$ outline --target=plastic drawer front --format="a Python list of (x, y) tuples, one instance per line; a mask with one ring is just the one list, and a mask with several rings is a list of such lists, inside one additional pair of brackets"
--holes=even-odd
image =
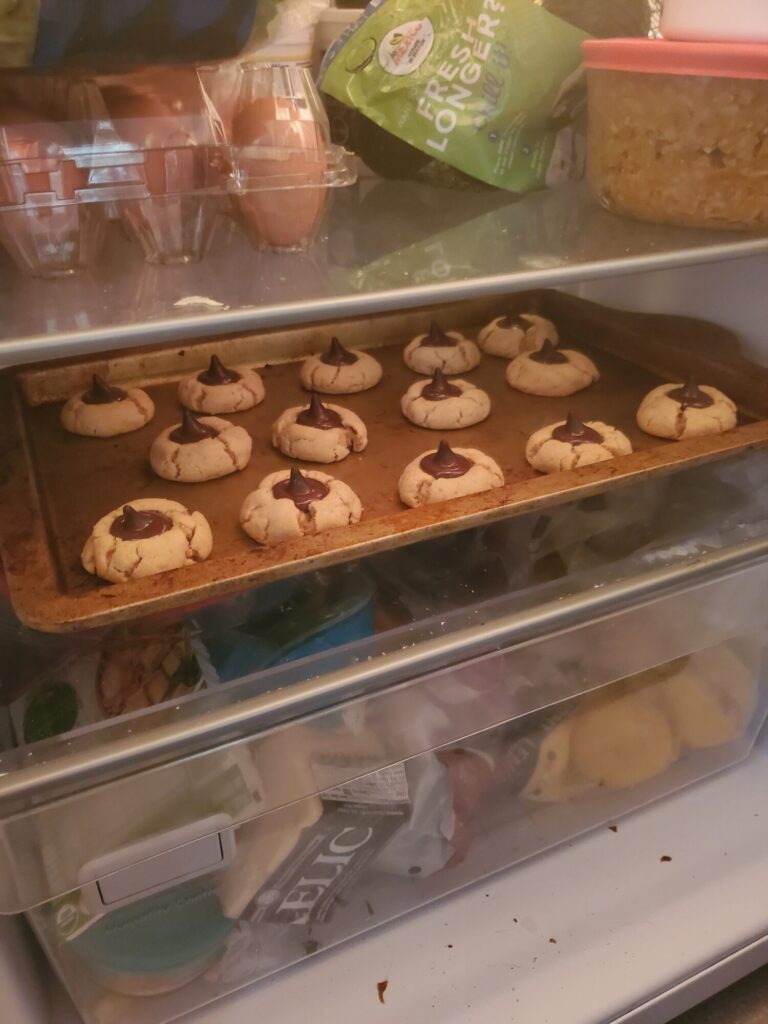
[[(17, 892), (4, 895), (7, 904), (38, 892), (58, 897), (30, 912), (31, 921), (86, 1020), (95, 1024), (158, 1024), (653, 800), (746, 757), (768, 710), (764, 630), (768, 566), (762, 563), (729, 576), (364, 697), (177, 764), (112, 783), (4, 822), (5, 848)], [(187, 879), (168, 888), (167, 878)]]

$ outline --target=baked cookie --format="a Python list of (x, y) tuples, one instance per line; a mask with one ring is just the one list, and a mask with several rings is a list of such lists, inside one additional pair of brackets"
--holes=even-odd
[(247, 410), (261, 403), (266, 395), (261, 376), (254, 370), (247, 367), (227, 368), (214, 354), (206, 371), (181, 379), (178, 388), (178, 399), (183, 406), (194, 411), (215, 414), (233, 413)]
[(480, 331), (478, 338), (478, 344), (485, 353), (509, 359), (516, 358), (520, 353), (538, 351), (547, 339), (553, 346), (558, 344), (558, 333), (553, 323), (545, 318), (533, 313), (522, 314), (510, 313), (509, 315), (496, 318)]
[(60, 419), (65, 429), (74, 434), (95, 437), (111, 437), (135, 431), (143, 427), (153, 418), (155, 411), (154, 404), (145, 391), (137, 388), (123, 389), (111, 386), (99, 375), (94, 374), (90, 388), (71, 397), (62, 408)]
[(718, 389), (704, 385), (698, 386), (692, 374), (685, 384), (665, 384), (654, 389), (643, 400), (638, 410), (637, 419), (638, 426), (647, 434), (667, 439), (683, 439), (721, 433), (733, 429), (737, 423), (737, 408), (734, 402)]
[(362, 515), (361, 501), (348, 485), (326, 474), (315, 471), (302, 472), (294, 468), (273, 473), (262, 480), (256, 490), (246, 496), (240, 512), (240, 522), (246, 533), (260, 544), (271, 545), (359, 522)]
[(315, 391), (326, 394), (352, 394), (370, 389), (378, 383), (382, 375), (382, 367), (374, 357), (363, 351), (345, 349), (337, 338), (333, 337), (328, 349), (324, 354), (311, 356), (301, 365), (300, 378), (303, 387), (309, 391)]
[(329, 463), (341, 461), (352, 451), (361, 452), (367, 445), (367, 430), (361, 419), (349, 410), (336, 405), (324, 405), (314, 392), (307, 407), (292, 407), (283, 412), (272, 426), (272, 444), (289, 457), (312, 462)]
[(586, 355), (574, 350), (557, 348), (547, 338), (538, 351), (522, 353), (510, 362), (506, 371), (507, 382), (512, 388), (527, 394), (546, 397), (567, 397), (589, 386), (599, 379), (599, 373), (594, 363)]
[(583, 777), (596, 786), (622, 789), (638, 784), (663, 772), (676, 760), (680, 749), (667, 718), (651, 701), (638, 694), (628, 696), (612, 697), (576, 717), (571, 735), (571, 755), (574, 768)]
[(572, 799), (591, 789), (591, 785), (574, 770), (571, 761), (571, 737), (575, 720), (573, 716), (558, 723), (542, 740), (533, 774), (522, 792), (524, 799), (540, 802), (558, 802)]
[(250, 459), (252, 444), (251, 437), (244, 428), (232, 424), (227, 420), (215, 417), (203, 417), (199, 419), (190, 411), (185, 409), (182, 414), (182, 422), (166, 429), (156, 438), (151, 447), (149, 457), (152, 468), (158, 476), (168, 480), (193, 483), (215, 479), (244, 469)]
[(754, 673), (727, 647), (721, 646), (702, 652), (702, 656), (689, 660), (678, 672), (661, 684), (661, 695), (677, 734), (685, 745), (692, 748), (706, 748), (731, 742), (743, 733), (755, 713), (758, 697), (758, 684)]
[(461, 429), (482, 422), (490, 414), (490, 399), (488, 394), (469, 382), (458, 379), (448, 381), (440, 368), (434, 371), (431, 382), (418, 381), (411, 386), (401, 400), (402, 411), (406, 418), (418, 426), (439, 430)]
[(463, 373), (473, 369), (479, 364), (481, 357), (480, 351), (475, 343), (465, 338), (460, 332), (454, 331), (444, 332), (434, 320), (427, 334), (419, 335), (408, 344), (404, 351), (404, 361), (409, 368), (420, 374), (430, 375), (438, 368), (450, 375)]
[(488, 490), (504, 485), (504, 476), (498, 464), (491, 458), (479, 450), (467, 448), (451, 449), (446, 441), (440, 441), (437, 450), (426, 451), (409, 463), (401, 475), (398, 486), (399, 495), (402, 502), (409, 507), (418, 507)]
[(616, 428), (599, 421), (581, 422), (570, 413), (566, 421), (544, 427), (533, 434), (526, 445), (526, 459), (532, 467), (541, 472), (548, 473), (558, 472), (609, 460), (615, 457), (632, 454), (632, 447), (628, 438)]
[(110, 582), (122, 582), (179, 568), (203, 561), (210, 555), (212, 548), (212, 535), (208, 522), (200, 512), (191, 512), (179, 502), (158, 498), (142, 498), (110, 512), (97, 522), (82, 551), (81, 560), (86, 571)]

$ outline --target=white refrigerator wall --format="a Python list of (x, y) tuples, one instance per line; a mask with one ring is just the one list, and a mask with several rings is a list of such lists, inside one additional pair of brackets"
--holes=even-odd
[(748, 258), (588, 282), (575, 286), (572, 291), (583, 298), (630, 310), (686, 315), (718, 323), (733, 329), (743, 340), (745, 354), (768, 366), (768, 255)]
[[(613, 278), (575, 285), (567, 290), (589, 299), (627, 309), (682, 314), (716, 321), (735, 330), (742, 338), (747, 352), (768, 366), (768, 255), (688, 268)], [(43, 963), (23, 920), (15, 918), (0, 918), (0, 991), (3, 1003), (2, 1020), (11, 1024), (70, 1024), (74, 1019), (67, 1000), (62, 1000), (51, 974)], [(228, 1001), (229, 1009), (221, 1019), (241, 1023), (234, 1002)], [(278, 983), (281, 990), (290, 980), (300, 985), (297, 971), (292, 971)], [(200, 1014), (201, 1022), (217, 1019), (218, 1010)], [(702, 879), (711, 878), (714, 867), (710, 864), (702, 873)], [(244, 1016), (250, 1020), (257, 1007), (252, 1006)], [(658, 1020), (668, 1018), (662, 1012)], [(734, 950), (723, 950), (724, 955)]]

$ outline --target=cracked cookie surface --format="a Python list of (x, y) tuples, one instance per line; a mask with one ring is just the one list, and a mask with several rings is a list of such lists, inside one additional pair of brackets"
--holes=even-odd
[(477, 345), (457, 331), (439, 332), (447, 342), (443, 346), (429, 341), (435, 325), (428, 334), (417, 335), (404, 349), (403, 357), (407, 366), (415, 372), (429, 376), (437, 369), (448, 375), (465, 373), (475, 368), (481, 360), (481, 354)]
[[(401, 400), (401, 409), (407, 419), (418, 426), (435, 430), (454, 430), (472, 426), (485, 420), (490, 413), (491, 403), (488, 394), (470, 382), (459, 379), (440, 380), (438, 371), (438, 389), (435, 391), (435, 377), (431, 384), (420, 380), (411, 385)], [(431, 398), (431, 394), (446, 395), (435, 399)]]
[(162, 479), (191, 483), (202, 482), (219, 478), (244, 469), (250, 458), (253, 440), (245, 429), (219, 417), (205, 416), (196, 421), (202, 427), (216, 432), (215, 436), (202, 437), (192, 442), (179, 443), (172, 437), (183, 428), (181, 423), (174, 424), (162, 432), (154, 441), (150, 450), (149, 458), (153, 471)]
[[(600, 421), (588, 421), (582, 424), (569, 416), (568, 420), (548, 425), (532, 434), (527, 443), (525, 453), (527, 461), (535, 469), (544, 473), (555, 473), (610, 460), (618, 456), (629, 455), (633, 451), (631, 443), (625, 435), (614, 427)], [(561, 440), (555, 434), (573, 425), (585, 432), (583, 439)]]
[(482, 329), (478, 336), (478, 344), (486, 354), (512, 359), (525, 352), (531, 352), (539, 350), (547, 339), (553, 345), (558, 345), (558, 333), (556, 327), (550, 320), (533, 313), (524, 313), (497, 317)]
[[(214, 355), (208, 370), (192, 375), (181, 380), (178, 387), (178, 399), (183, 406), (193, 411), (214, 414), (228, 414), (245, 411), (261, 403), (265, 396), (265, 388), (261, 376), (254, 370), (246, 366), (239, 366), (229, 369), (222, 366)], [(216, 380), (217, 375), (221, 382), (209, 383), (205, 379)]]
[(583, 353), (573, 350), (552, 348), (552, 358), (557, 362), (540, 362), (535, 358), (536, 353), (523, 353), (512, 360), (506, 369), (506, 379), (510, 387), (523, 393), (544, 397), (567, 397), (590, 386), (599, 379), (599, 373), (593, 361)]
[[(315, 470), (297, 471), (282, 470), (271, 474), (262, 480), (258, 487), (245, 498), (240, 513), (240, 522), (245, 532), (258, 543), (269, 546), (294, 539), (357, 523), (361, 518), (363, 509), (359, 498), (348, 485), (327, 474)], [(288, 492), (292, 478), (295, 482), (299, 478), (297, 493), (298, 504), (290, 497), (278, 496)], [(321, 486), (315, 492), (319, 497), (312, 497), (311, 488), (312, 482)], [(301, 480), (304, 484), (303, 491), (308, 500), (303, 500)], [(273, 492), (278, 488), (278, 495)]]
[(83, 436), (108, 438), (135, 431), (142, 428), (155, 416), (155, 405), (145, 391), (137, 388), (112, 388), (108, 390), (119, 393), (121, 397), (114, 401), (86, 402), (85, 398), (88, 392), (80, 392), (69, 399), (62, 408), (60, 417), (62, 425), (68, 432)]
[(382, 377), (382, 367), (376, 359), (365, 351), (354, 349), (346, 350), (335, 337), (328, 352), (308, 357), (301, 366), (300, 375), (301, 384), (306, 390), (319, 392), (325, 394), (350, 394), (368, 390), (376, 385)]
[[(211, 553), (213, 542), (209, 524), (200, 512), (190, 512), (182, 503), (160, 498), (141, 498), (114, 510), (103, 517), (96, 523), (82, 551), (81, 560), (86, 571), (107, 581), (119, 583), (168, 571), (204, 561)], [(162, 532), (133, 539), (123, 539), (115, 535), (116, 522), (124, 517), (128, 508), (136, 513), (153, 514), (167, 521)]]
[[(292, 407), (284, 411), (272, 425), (272, 442), (275, 447), (290, 458), (327, 464), (341, 461), (352, 452), (362, 452), (367, 446), (367, 430), (362, 420), (352, 411), (331, 403), (321, 404), (314, 395), (309, 408), (300, 406)], [(320, 410), (329, 411), (339, 423), (325, 428), (298, 422), (299, 418), (319, 406)]]
[(643, 400), (637, 412), (637, 423), (641, 430), (650, 435), (666, 439), (678, 440), (722, 433), (733, 429), (737, 424), (737, 408), (734, 402), (719, 389), (705, 385), (693, 385), (694, 389), (704, 395), (708, 404), (704, 407), (688, 405), (674, 397), (675, 392), (682, 392), (688, 385), (670, 383), (655, 388)]
[(398, 490), (401, 501), (408, 506), (414, 508), (489, 490), (504, 485), (503, 472), (496, 462), (489, 456), (477, 449), (456, 447), (450, 453), (468, 461), (471, 466), (460, 476), (436, 478), (422, 468), (421, 462), (436, 453), (432, 450), (423, 452), (408, 464), (401, 475), (398, 485)]

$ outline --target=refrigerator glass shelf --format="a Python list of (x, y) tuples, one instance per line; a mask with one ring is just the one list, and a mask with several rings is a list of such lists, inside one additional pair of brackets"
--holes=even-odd
[(421, 305), (443, 299), (457, 299), (743, 257), (768, 251), (768, 236), (655, 226), (621, 218), (600, 209), (582, 184), (516, 198), (498, 191), (456, 192), (405, 182), (365, 180), (335, 196), (319, 241), (309, 253), (257, 253), (231, 218), (222, 212), (210, 252), (201, 262), (180, 266), (155, 266), (143, 263), (139, 252), (114, 224), (102, 259), (94, 272), (57, 280), (22, 278), (6, 258), (0, 266), (0, 297), (4, 311), (0, 332), (0, 366), (170, 340), (174, 341)]

